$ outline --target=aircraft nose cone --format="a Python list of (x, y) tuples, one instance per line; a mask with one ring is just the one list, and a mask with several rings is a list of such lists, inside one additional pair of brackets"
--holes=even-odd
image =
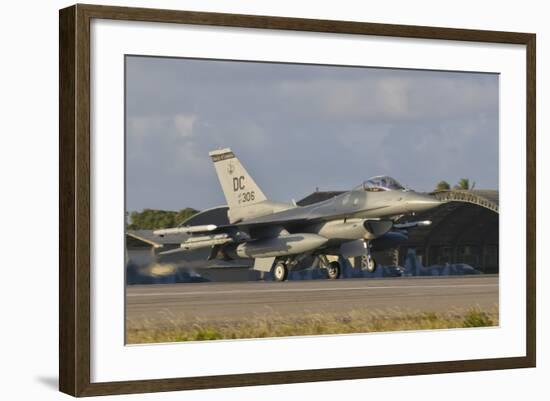
[(410, 198), (407, 200), (407, 204), (412, 212), (419, 212), (431, 209), (438, 206), (442, 204), (442, 202), (436, 198), (430, 195), (420, 194), (411, 194)]

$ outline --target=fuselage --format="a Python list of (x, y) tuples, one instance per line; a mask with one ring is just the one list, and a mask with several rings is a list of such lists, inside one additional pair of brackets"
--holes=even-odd
[[(268, 253), (260, 253), (258, 250), (273, 247), (280, 251), (284, 250), (272, 244), (274, 236), (279, 237), (278, 241), (290, 239), (289, 235), (300, 237), (292, 238), (292, 244), (299, 243), (312, 249), (338, 247), (343, 243), (356, 240), (372, 240), (382, 236), (392, 229), (395, 218), (429, 209), (439, 205), (439, 201), (431, 196), (408, 190), (369, 191), (359, 190), (352, 190), (321, 202), (301, 207), (293, 205), (277, 204), (267, 201), (263, 204), (252, 205), (241, 209), (248, 209), (245, 215), (251, 217), (237, 222), (245, 225), (258, 224), (260, 228), (249, 230), (250, 237), (246, 246), (241, 244), (242, 250), (238, 255), (245, 258), (245, 248), (256, 248), (259, 255), (272, 255)], [(273, 208), (280, 208), (278, 212), (269, 212)], [(262, 222), (270, 222), (268, 227), (262, 226)], [(272, 230), (279, 226), (275, 235)], [(287, 252), (293, 252), (289, 246)]]
[(266, 201), (266, 205), (258, 204), (240, 208), (248, 210), (241, 212), (242, 218), (231, 222), (236, 223), (260, 223), (264, 221), (271, 221), (306, 220), (315, 222), (348, 218), (378, 219), (387, 218), (420, 212), (439, 205), (440, 201), (431, 196), (407, 190), (395, 190), (371, 192), (360, 190), (351, 190), (324, 201), (301, 207), (288, 204), (283, 204)]

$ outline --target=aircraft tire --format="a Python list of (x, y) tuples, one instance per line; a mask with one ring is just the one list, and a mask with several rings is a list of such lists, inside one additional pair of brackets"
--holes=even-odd
[(373, 273), (375, 272), (377, 268), (377, 264), (375, 259), (371, 256), (370, 255), (367, 259), (366, 269), (368, 273)]
[(335, 261), (329, 263), (328, 267), (326, 268), (327, 272), (327, 277), (332, 280), (337, 279), (340, 277), (341, 273), (341, 267), (339, 263)]
[(274, 267), (272, 273), (272, 274), (274, 281), (282, 282), (287, 280), (288, 276), (288, 269), (285, 263), (282, 262), (278, 262)]

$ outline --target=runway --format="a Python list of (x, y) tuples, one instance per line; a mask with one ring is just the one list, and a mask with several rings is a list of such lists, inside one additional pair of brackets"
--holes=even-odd
[(464, 310), (476, 307), (484, 309), (493, 309), (498, 307), (499, 298), (498, 287), (498, 275), (477, 275), (469, 276), (392, 278), (388, 279), (357, 279), (274, 282), (209, 283), (147, 285), (138, 285), (126, 286), (126, 319), (130, 321), (143, 319), (157, 322), (161, 325), (163, 320), (174, 316), (208, 321), (225, 320), (238, 320), (265, 314), (273, 314), (294, 316), (306, 313), (343, 313), (355, 309), (381, 310), (396, 309), (414, 312), (445, 312), (455, 310)]

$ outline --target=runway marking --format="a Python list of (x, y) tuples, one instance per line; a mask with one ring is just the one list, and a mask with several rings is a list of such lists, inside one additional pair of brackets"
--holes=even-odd
[(169, 292), (137, 294), (131, 294), (127, 293), (127, 297), (140, 297), (163, 296), (186, 296), (216, 294), (239, 294), (289, 292), (309, 292), (332, 291), (358, 290), (362, 291), (369, 290), (394, 289), (421, 289), (468, 288), (498, 287), (498, 284), (464, 284), (462, 285), (437, 285), (415, 286), (393, 286), (363, 287), (351, 287), (329, 288), (319, 288), (293, 289), (289, 288), (283, 289), (242, 290), (203, 291), (181, 292)]

